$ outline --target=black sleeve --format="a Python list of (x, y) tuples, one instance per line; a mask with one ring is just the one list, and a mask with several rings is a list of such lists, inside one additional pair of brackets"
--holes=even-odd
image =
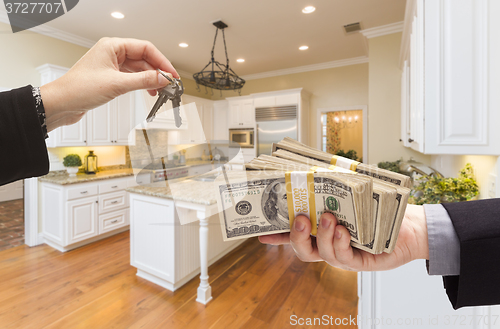
[(31, 86), (27, 86), (22, 88), (0, 93), (0, 185), (2, 185), (22, 179), (43, 175), (48, 173), (49, 169), (49, 163), (45, 140), (40, 123)]
[(451, 219), (460, 242), (460, 276), (443, 276), (446, 292), (452, 304), (455, 309), (465, 306), (493, 305), (500, 304), (500, 199), (488, 199), (484, 200), (443, 204)]

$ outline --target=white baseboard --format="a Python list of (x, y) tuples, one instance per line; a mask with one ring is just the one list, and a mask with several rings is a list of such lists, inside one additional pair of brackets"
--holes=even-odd
[(38, 233), (36, 243), (35, 247), (36, 246), (37, 246), (45, 243), (45, 239), (44, 238), (43, 233), (39, 232), (41, 233)]

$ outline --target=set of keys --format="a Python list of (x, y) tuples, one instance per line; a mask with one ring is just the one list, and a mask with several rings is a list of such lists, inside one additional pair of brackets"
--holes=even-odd
[(170, 83), (165, 87), (158, 91), (158, 98), (148, 116), (146, 120), (147, 122), (151, 122), (155, 118), (156, 114), (162, 105), (166, 103), (169, 100), (171, 100), (173, 109), (175, 124), (178, 129), (182, 124), (182, 119), (180, 115), (180, 109), (181, 97), (184, 91), (183, 83), (180, 79), (172, 78), (164, 72), (158, 69), (158, 73), (163, 75)]

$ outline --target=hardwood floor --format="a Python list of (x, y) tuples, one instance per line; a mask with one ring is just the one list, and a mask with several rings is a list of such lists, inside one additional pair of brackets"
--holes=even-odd
[(356, 274), (333, 268), (323, 263), (304, 263), (297, 259), (290, 246), (269, 246), (260, 244), (257, 239), (251, 239), (210, 267), (209, 271), (213, 300), (205, 306), (195, 301), (199, 278), (195, 278), (174, 293), (135, 276), (136, 269), (130, 266), (129, 253), (129, 233), (126, 232), (66, 253), (61, 253), (46, 245), (30, 248), (24, 245), (0, 252), (0, 328), (194, 328), (278, 328), (295, 327), (306, 328), (319, 326), (291, 326), (291, 316), (295, 314), (299, 318), (320, 318), (324, 315), (335, 318), (355, 317), (357, 313), (357, 299)]

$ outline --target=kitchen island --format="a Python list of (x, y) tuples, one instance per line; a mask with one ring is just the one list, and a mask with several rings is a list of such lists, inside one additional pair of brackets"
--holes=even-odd
[(201, 272), (200, 283), (197, 293), (197, 301), (204, 304), (211, 300), (211, 288), (208, 282), (208, 266), (216, 261), (242, 243), (245, 239), (228, 242), (224, 242), (217, 212), (214, 184), (209, 181), (199, 181), (191, 178), (172, 181), (165, 181), (142, 186), (137, 186), (126, 189), (130, 194), (131, 265), (137, 268), (137, 275), (169, 290), (174, 291)]

